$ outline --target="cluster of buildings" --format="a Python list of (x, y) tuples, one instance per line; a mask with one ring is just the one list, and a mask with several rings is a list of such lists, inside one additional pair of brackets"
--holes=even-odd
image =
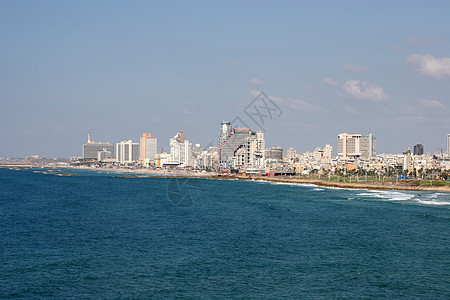
[(205, 147), (198, 144), (193, 145), (181, 131), (169, 140), (170, 152), (158, 151), (158, 138), (148, 133), (144, 133), (140, 138), (140, 142), (135, 144), (132, 140), (122, 141), (115, 144), (92, 141), (89, 133), (88, 140), (83, 146), (81, 161), (89, 163), (93, 162), (151, 168), (205, 170), (221, 172), (236, 172), (250, 174), (276, 175), (281, 174), (308, 174), (312, 173), (325, 174), (350, 173), (358, 170), (371, 171), (379, 174), (394, 173), (392, 174), (405, 173), (411, 174), (430, 169), (450, 170), (450, 133), (447, 137), (447, 153), (436, 154), (432, 155), (424, 154), (424, 147), (420, 144), (415, 145), (412, 152), (409, 147), (404, 153), (396, 154), (376, 154), (376, 138), (371, 132), (366, 135), (356, 134), (340, 133), (337, 138), (337, 155), (333, 155), (333, 147), (328, 143), (322, 148), (318, 147), (313, 151), (299, 154), (292, 147), (285, 151), (280, 147), (266, 148), (264, 133), (260, 131), (253, 131), (249, 128), (234, 128), (230, 122), (222, 121), (218, 133), (218, 144)]

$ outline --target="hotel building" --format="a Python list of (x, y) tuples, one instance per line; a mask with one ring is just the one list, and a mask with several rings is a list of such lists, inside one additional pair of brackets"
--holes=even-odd
[(91, 140), (91, 135), (92, 134), (88, 133), (88, 139), (87, 143), (83, 144), (82, 149), (82, 158), (85, 159), (90, 159), (97, 160), (98, 158), (98, 152), (103, 151), (109, 151), (113, 157), (114, 155), (114, 145), (108, 142), (105, 143), (101, 142), (97, 143)]
[(133, 143), (131, 139), (127, 141), (123, 141), (119, 143), (116, 144), (116, 154), (117, 162), (128, 163), (136, 161), (139, 159), (139, 144), (137, 143)]
[(140, 159), (146, 164), (154, 164), (155, 155), (157, 154), (157, 137), (151, 136), (151, 133), (143, 133), (143, 135), (140, 139)]

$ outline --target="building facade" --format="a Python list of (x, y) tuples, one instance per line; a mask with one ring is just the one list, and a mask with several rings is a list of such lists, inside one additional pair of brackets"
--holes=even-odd
[(353, 158), (361, 156), (360, 141), (361, 143), (361, 134), (352, 134), (342, 133), (338, 135), (338, 156), (341, 158)]
[(110, 151), (111, 155), (114, 156), (114, 145), (108, 142), (105, 143), (101, 142), (97, 143), (91, 140), (91, 136), (89, 132), (88, 136), (88, 140), (87, 143), (83, 144), (82, 149), (82, 157), (83, 159), (87, 159), (98, 160), (98, 152), (103, 151)]
[(368, 158), (372, 158), (376, 156), (376, 140), (375, 136), (371, 133), (370, 133), (366, 136), (361, 136), (360, 147), (361, 157)]
[(447, 137), (447, 155), (450, 156), (450, 134), (448, 134)]
[(372, 158), (376, 156), (376, 140), (374, 135), (370, 132), (367, 136), (363, 136), (360, 134), (352, 134), (342, 133), (338, 135), (338, 156), (343, 159), (350, 158), (356, 158), (361, 157), (368, 158)]
[(140, 137), (140, 159), (143, 161), (147, 161), (151, 163), (154, 162), (155, 156), (158, 152), (157, 147), (157, 137), (151, 136), (151, 133), (144, 133), (142, 137)]
[(413, 153), (415, 154), (413, 155), (423, 155), (424, 151), (424, 148), (422, 144), (416, 144), (414, 147)]
[[(234, 128), (228, 137), (219, 146), (219, 163), (229, 163), (235, 155), (237, 150), (243, 147), (247, 144), (247, 139), (251, 132), (251, 128)], [(220, 140), (220, 135), (219, 138)]]
[(192, 166), (193, 162), (192, 149), (192, 145), (184, 136), (184, 131), (181, 131), (175, 135), (173, 139), (172, 137), (169, 142), (170, 144), (170, 154), (169, 163), (176, 165), (180, 165), (182, 167)]
[(265, 150), (265, 158), (268, 159), (278, 161), (282, 161), (284, 156), (283, 154), (283, 150), (281, 147), (277, 146), (274, 146), (270, 148)]
[(222, 121), (221, 123), (221, 127), (218, 134), (218, 146), (220, 147), (223, 143), (230, 135), (232, 132), (232, 127), (230, 122), (226, 121)]
[(139, 144), (137, 143), (133, 143), (131, 139), (127, 141), (123, 141), (119, 143), (116, 144), (116, 156), (117, 162), (122, 163), (129, 163), (137, 161), (139, 158)]

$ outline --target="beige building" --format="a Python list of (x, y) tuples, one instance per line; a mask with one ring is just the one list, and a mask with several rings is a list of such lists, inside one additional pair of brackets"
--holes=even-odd
[(153, 162), (158, 151), (157, 150), (157, 137), (152, 136), (151, 133), (143, 133), (142, 137), (140, 137), (140, 159), (149, 163), (149, 164), (153, 164)]
[(376, 156), (376, 140), (374, 135), (370, 132), (367, 136), (363, 136), (360, 134), (352, 134), (342, 133), (338, 135), (338, 156), (341, 158), (354, 158), (358, 157), (371, 158)]
[(342, 133), (338, 135), (338, 155), (340, 158), (357, 157), (361, 156), (360, 141), (361, 143), (361, 134), (352, 134)]

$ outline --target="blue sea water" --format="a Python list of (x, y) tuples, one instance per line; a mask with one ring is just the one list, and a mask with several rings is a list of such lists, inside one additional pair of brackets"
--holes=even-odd
[(80, 176), (61, 176), (26, 170), (0, 169), (0, 298), (69, 299), (225, 298), (232, 299), (267, 298), (312, 299), (373, 299), (377, 298), (412, 299), (450, 299), (450, 193), (354, 190), (321, 188), (314, 186), (245, 181), (170, 178), (122, 178), (113, 173), (73, 170), (67, 171)]

